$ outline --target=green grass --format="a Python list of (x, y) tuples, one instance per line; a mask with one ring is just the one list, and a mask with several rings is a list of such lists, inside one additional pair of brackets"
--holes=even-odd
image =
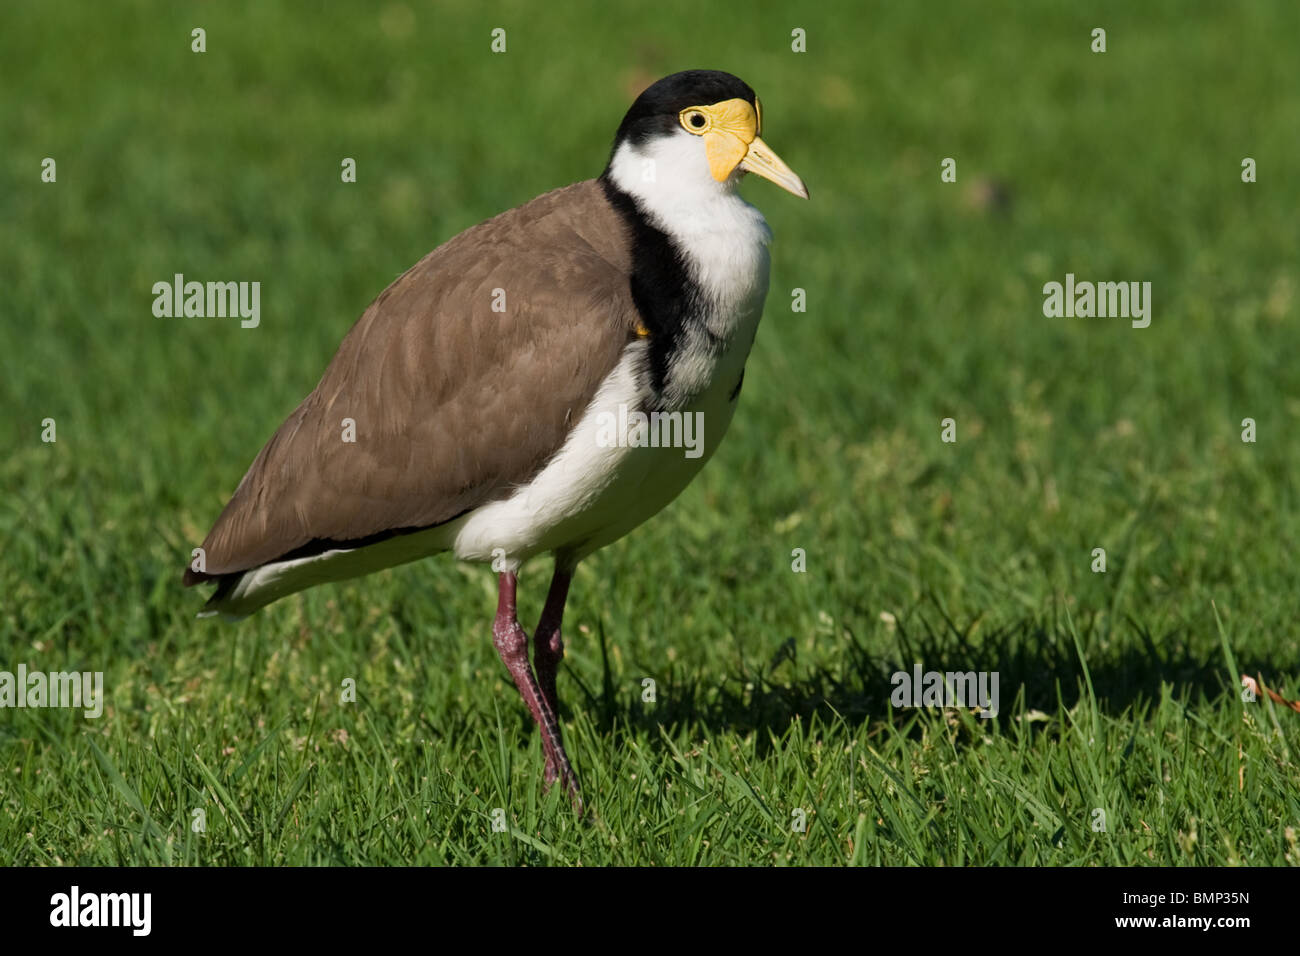
[[(0, 9), (0, 276), (0, 628), (0, 669), (103, 670), (109, 703), (98, 721), (63, 710), (0, 710), (0, 864), (1295, 864), (1300, 717), (1268, 702), (1242, 703), (1235, 674), (1248, 670), (1290, 698), (1300, 695), (1295, 605), (1300, 406), (1297, 321), (1300, 91), (1293, 79), (1300, 10), (1293, 2), (1098, 4), (826, 4), (797, 8), (673, 3), (534, 5), (249, 3), (219, 5), (11, 3)], [(347, 328), (385, 284), (440, 241), (504, 208), (601, 170), (615, 125), (641, 84), (693, 65), (732, 69), (763, 97), (766, 138), (810, 185), (808, 204), (755, 180), (743, 188), (774, 228), (772, 289), (735, 423), (714, 461), (674, 506), (579, 569), (566, 620), (568, 655), (560, 677), (564, 730), (590, 806), (580, 822), (559, 793), (541, 794), (541, 746), (490, 642), (493, 576), (441, 557), (291, 598), (234, 627), (193, 619), (202, 596), (179, 588), (180, 572), (264, 440), (315, 383)], [(150, 286), (174, 274), (262, 281), (262, 327), (218, 319), (154, 319)], [(1040, 287), (1065, 276), (1153, 282), (1154, 321), (1142, 331), (1121, 320), (1044, 318)], [(891, 672), (924, 668), (1000, 672), (1000, 715), (890, 707)], [(522, 574), (523, 616), (536, 620), (550, 567), (539, 560)], [(508, 53), (489, 53), (489, 30), (507, 27)], [(358, 183), (338, 182), (342, 157), (358, 159)], [(1108, 28), (1108, 53), (1088, 51), (1093, 26)], [(207, 28), (207, 54), (188, 52), (192, 27)], [(808, 30), (808, 53), (789, 52), (791, 28)], [(940, 159), (957, 158), (958, 183), (940, 182)], [(38, 181), (43, 157), (57, 158), (57, 184)], [(1242, 157), (1257, 159), (1258, 183), (1240, 182)], [(983, 202), (979, 184), (997, 184), (1008, 201)], [(793, 288), (807, 290), (808, 312), (789, 311)], [(1244, 417), (1259, 423), (1256, 444), (1239, 440)], [(938, 440), (947, 416), (957, 419), (957, 444)], [(57, 444), (40, 442), (44, 418), (57, 420)], [(1095, 547), (1107, 549), (1107, 573), (1089, 570)], [(339, 703), (344, 679), (356, 679), (357, 703)], [(792, 549), (807, 550), (807, 573), (791, 572)]]

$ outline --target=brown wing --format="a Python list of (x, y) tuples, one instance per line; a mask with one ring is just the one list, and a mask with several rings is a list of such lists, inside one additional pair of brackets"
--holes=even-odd
[[(464, 232), (438, 248), (394, 282), (370, 306), (347, 335), (318, 385), (262, 449), (204, 542), (206, 573), (186, 572), (186, 584), (256, 567), (321, 541), (350, 542), (438, 524), (496, 498), (532, 477), (558, 448), (636, 332), (636, 311), (628, 288), (629, 254), (623, 223), (594, 180), (557, 190)], [(344, 442), (344, 418), (355, 420), (356, 443)]]

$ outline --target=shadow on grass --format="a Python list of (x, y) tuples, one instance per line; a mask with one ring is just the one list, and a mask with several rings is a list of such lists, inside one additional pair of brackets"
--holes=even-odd
[[(800, 668), (795, 638), (789, 638), (771, 658), (759, 667), (744, 665), (718, 682), (706, 674), (645, 671), (657, 681), (656, 702), (646, 703), (611, 674), (602, 627), (599, 636), (604, 663), (602, 686), (597, 690), (578, 683), (589, 711), (603, 733), (618, 735), (644, 732), (650, 747), (665, 747), (660, 731), (684, 727), (746, 735), (757, 730), (759, 751), (767, 750), (797, 720), (807, 724), (815, 715), (827, 721), (837, 715), (851, 725), (897, 722), (914, 711), (891, 707), (892, 675), (920, 663), (923, 671), (998, 671), (1001, 712), (1010, 717), (1023, 693), (1023, 709), (1056, 714), (1060, 702), (1071, 709), (1086, 692), (1085, 673), (1066, 621), (1024, 620), (974, 637), (976, 621), (961, 630), (937, 608), (933, 614), (917, 613), (920, 626), (897, 626), (892, 645), (875, 655), (853, 634), (841, 639), (842, 657), (837, 667)], [(1174, 699), (1207, 701), (1221, 696), (1228, 686), (1226, 665), (1220, 648), (1192, 647), (1187, 632), (1176, 629), (1158, 635), (1129, 618), (1121, 640), (1094, 621), (1075, 622), (1101, 712), (1117, 716), (1135, 704), (1159, 702), (1162, 685), (1170, 685)], [(1276, 673), (1278, 664), (1256, 661), (1238, 650), (1238, 662), (1246, 673)]]

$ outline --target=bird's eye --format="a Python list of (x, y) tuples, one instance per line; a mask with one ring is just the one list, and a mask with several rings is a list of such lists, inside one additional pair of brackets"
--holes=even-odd
[(709, 118), (703, 111), (693, 108), (681, 111), (680, 120), (684, 128), (693, 133), (703, 133), (710, 125)]

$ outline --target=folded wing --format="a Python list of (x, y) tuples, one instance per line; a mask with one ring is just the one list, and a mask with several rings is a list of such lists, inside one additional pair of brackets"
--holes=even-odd
[[(629, 252), (623, 224), (596, 182), (584, 182), (548, 194), (466, 231), (433, 251), (381, 293), (349, 332), (318, 385), (262, 449), (205, 540), (206, 572), (186, 571), (186, 585), (246, 570), (276, 560), (438, 525), (506, 494), (532, 477), (558, 449), (635, 333), (637, 317), (629, 289)], [(355, 442), (344, 441), (345, 418), (355, 422)]]

